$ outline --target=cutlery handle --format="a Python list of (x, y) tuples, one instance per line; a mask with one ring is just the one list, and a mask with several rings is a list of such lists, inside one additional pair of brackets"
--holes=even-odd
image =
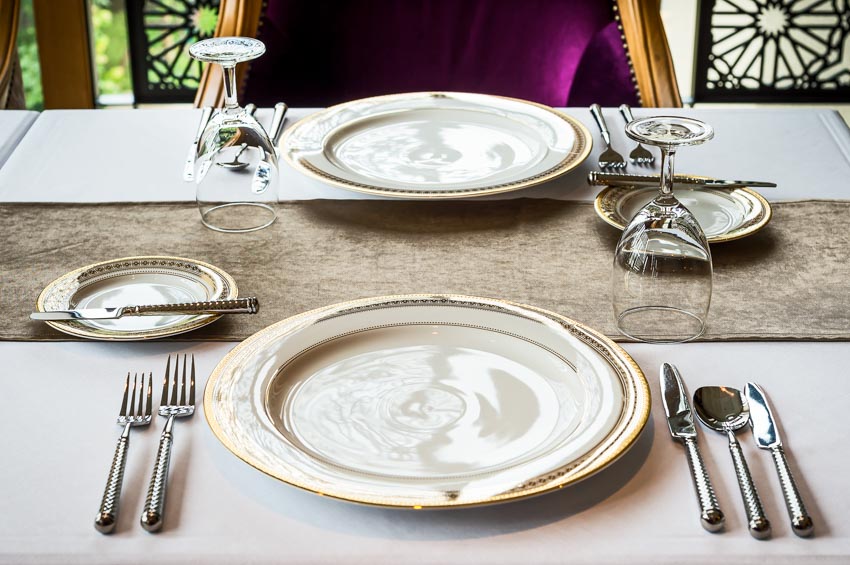
[(201, 118), (194, 138), (188, 150), (186, 158), (184, 162), (183, 181), (194, 181), (194, 168), (198, 145), (201, 137), (212, 115), (213, 109), (210, 105), (203, 108)]
[(253, 116), (256, 112), (257, 108), (256, 104), (250, 103), (245, 105), (245, 112), (249, 115)]
[(779, 445), (770, 449), (777, 471), (794, 533), (801, 537), (806, 537), (812, 534), (813, 528), (813, 522), (806, 509), (801, 497), (795, 481), (789, 467), (783, 448)]
[(142, 515), (140, 521), (143, 528), (149, 532), (155, 532), (161, 529), (163, 522), (165, 507), (166, 490), (170, 459), (173, 442), (172, 428), (175, 416), (170, 415), (162, 433)]
[(627, 124), (635, 120), (631, 110), (630, 106), (626, 104), (622, 104), (619, 106), (619, 110), (623, 118)]
[(117, 520), (120, 498), (129, 445), (129, 436), (130, 424), (127, 424), (117, 443), (116, 448), (99, 510), (94, 523), (96, 530), (104, 534), (110, 533), (114, 530)]
[(717, 498), (703, 461), (695, 438), (685, 438), (684, 442), (689, 466), (696, 491), (700, 509), (700, 517), (703, 528), (710, 532), (720, 531), (724, 527), (725, 517), (719, 506)]
[(748, 521), (748, 528), (752, 536), (757, 539), (765, 539), (769, 537), (771, 532), (771, 526), (765, 515), (762, 505), (740, 445), (732, 430), (728, 430), (727, 434), (729, 441), (729, 446), (732, 457), (739, 486), (745, 507)]
[(252, 297), (237, 299), (187, 303), (181, 303), (158, 305), (129, 306), (124, 309), (123, 316), (136, 316), (170, 314), (214, 314), (237, 313), (256, 314), (259, 310), (258, 298)]
[(193, 141), (194, 143), (198, 143), (211, 117), (214, 109), (210, 106), (205, 106), (202, 110), (201, 118)]
[(612, 145), (611, 144), (610, 134), (605, 121), (602, 111), (601, 107), (597, 104), (592, 104), (590, 107), (590, 111), (594, 118), (600, 130), (603, 139), (608, 146)]
[(273, 145), (276, 146), (281, 135), (285, 117), (288, 107), (285, 103), (280, 102), (275, 105), (272, 119), (268, 133)]

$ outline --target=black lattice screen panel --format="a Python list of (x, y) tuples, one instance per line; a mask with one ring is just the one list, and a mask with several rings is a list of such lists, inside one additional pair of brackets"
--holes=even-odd
[(136, 103), (173, 102), (183, 102), (192, 101), (198, 86), (202, 68), (201, 63), (190, 58), (187, 48), (194, 42), (213, 35), (218, 15), (219, 0), (127, 0), (127, 14), (134, 96)]
[(823, 102), (850, 101), (850, 0), (701, 0), (700, 8), (695, 90), (695, 100), (706, 102)]

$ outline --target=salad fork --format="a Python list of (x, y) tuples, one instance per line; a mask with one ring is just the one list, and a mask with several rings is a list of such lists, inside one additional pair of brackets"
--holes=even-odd
[[(149, 532), (155, 532), (161, 529), (164, 517), (166, 489), (173, 438), (172, 429), (175, 418), (188, 417), (194, 413), (195, 393), (195, 365), (193, 356), (187, 397), (187, 356), (184, 354), (182, 377), (178, 388), (179, 356), (175, 357), (174, 375), (170, 377), (170, 354), (167, 361), (160, 406), (157, 414), (167, 418), (161, 437), (146, 500), (140, 522), (143, 528)], [(170, 399), (168, 393), (171, 388)]]
[[(629, 158), (631, 162), (638, 164), (652, 164), (655, 159), (651, 152), (644, 147), (638, 142), (634, 150), (630, 153)], [(620, 104), (619, 110), (626, 123), (627, 124), (634, 121), (634, 117), (628, 104)]]
[(600, 130), (602, 138), (606, 144), (606, 150), (599, 156), (598, 163), (599, 167), (605, 169), (622, 169), (626, 167), (626, 163), (622, 155), (612, 149), (610, 134), (605, 121), (601, 108), (598, 104), (591, 104), (590, 110)]
[(129, 445), (129, 433), (131, 427), (149, 425), (152, 419), (152, 374), (149, 374), (147, 391), (144, 395), (144, 376), (142, 372), (141, 385), (138, 396), (138, 405), (136, 401), (136, 397), (138, 385), (138, 372), (134, 377), (133, 382), (132, 397), (129, 390), (130, 373), (128, 372), (121, 406), (117, 420), (118, 424), (124, 426), (124, 430), (118, 441), (98, 514), (94, 524), (98, 531), (105, 534), (111, 533), (116, 526), (121, 490)]

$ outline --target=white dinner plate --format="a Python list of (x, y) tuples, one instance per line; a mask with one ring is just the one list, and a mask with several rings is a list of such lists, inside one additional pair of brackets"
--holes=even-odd
[[(674, 190), (675, 196), (687, 209), (693, 213), (705, 233), (709, 243), (719, 243), (739, 239), (755, 233), (767, 225), (772, 216), (772, 210), (769, 203), (760, 194), (747, 188), (731, 189), (709, 188), (695, 188), (677, 184)], [(598, 215), (609, 224), (623, 230), (640, 209), (652, 200), (658, 193), (658, 187), (625, 188), (621, 187), (608, 187), (600, 192), (595, 199), (595, 209)]]
[[(44, 311), (192, 302), (233, 299), (237, 298), (238, 289), (232, 277), (217, 267), (196, 260), (174, 257), (145, 256), (116, 259), (86, 266), (66, 274), (52, 282), (42, 291), (37, 300), (36, 311)], [(62, 332), (80, 337), (102, 340), (129, 341), (153, 339), (188, 332), (217, 320), (221, 315), (167, 315), (163, 316), (138, 316), (107, 320), (52, 321), (47, 323)]]
[(587, 129), (579, 122), (546, 106), (516, 99), (469, 93), (426, 92), (382, 96), (354, 101), (331, 107), (303, 119), (287, 131), (281, 143), (283, 156), (297, 169), (326, 183), (350, 190), (393, 197), (412, 198), (458, 198), (518, 190), (550, 180), (578, 166), (589, 154), (592, 142)]
[(647, 421), (650, 405), (649, 388), (638, 366), (622, 349), (600, 334), (555, 313), (497, 300), (451, 295), (415, 295), (364, 299), (315, 310), (274, 324), (244, 341), (219, 363), (206, 385), (204, 404), (206, 419), (219, 440), (240, 459), (282, 481), (322, 495), (373, 505), (413, 508), (453, 507), (504, 501), (551, 491), (585, 478), (613, 462), (633, 444)]

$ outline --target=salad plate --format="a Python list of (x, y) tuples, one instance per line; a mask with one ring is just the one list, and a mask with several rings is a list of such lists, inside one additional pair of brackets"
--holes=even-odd
[(409, 295), (371, 298), (334, 305), (295, 316), (264, 329), (237, 346), (217, 366), (207, 384), (204, 399), (205, 416), (214, 434), (239, 459), (284, 482), (322, 495), (365, 504), (416, 509), (467, 506), (507, 501), (552, 491), (592, 475), (619, 458), (634, 443), (647, 421), (650, 404), (649, 390), (639, 367), (621, 348), (597, 332), (551, 312), (500, 300), (451, 295)]
[[(709, 243), (718, 243), (735, 240), (754, 234), (767, 225), (772, 216), (772, 209), (767, 200), (757, 192), (747, 188), (727, 189), (689, 186), (684, 184), (675, 186), (674, 191), (675, 196), (688, 210), (692, 212), (703, 229)], [(597, 195), (594, 205), (597, 215), (610, 225), (622, 230), (641, 209), (657, 195), (659, 188), (652, 186), (645, 187), (609, 187), (604, 189)]]
[(390, 197), (428, 199), (469, 197), (518, 190), (551, 180), (577, 167), (589, 154), (592, 141), (587, 129), (576, 120), (549, 107), (521, 100), (480, 94), (441, 92), (425, 92), (382, 96), (354, 101), (328, 108), (304, 118), (287, 131), (281, 142), (281, 154), (296, 169), (325, 183), (349, 190)]
[[(163, 256), (141, 256), (116, 259), (85, 266), (63, 275), (46, 286), (36, 301), (36, 311), (75, 310), (90, 308), (102, 308), (135, 305), (179, 303), (234, 299), (238, 297), (238, 289), (232, 277), (218, 267), (191, 259)], [(56, 321), (45, 322), (58, 330), (74, 336), (98, 340), (121, 341), (147, 340), (174, 335), (194, 330), (217, 320), (222, 315), (165, 315), (126, 317), (115, 319)]]

